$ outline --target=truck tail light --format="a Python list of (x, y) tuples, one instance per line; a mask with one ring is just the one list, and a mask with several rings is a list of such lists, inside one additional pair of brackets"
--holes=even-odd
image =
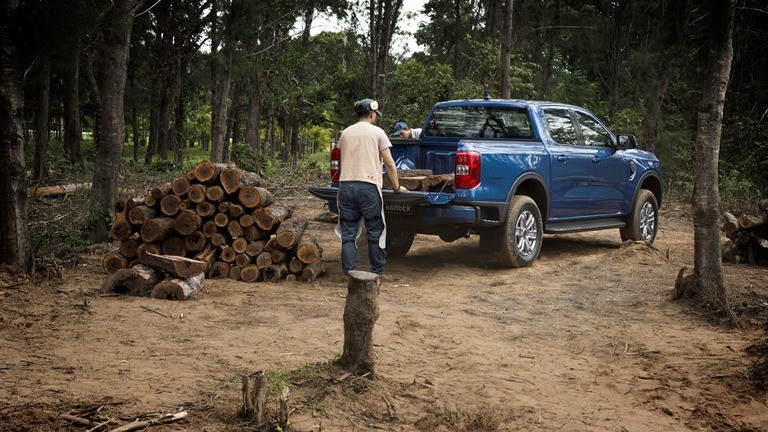
[(332, 183), (336, 183), (339, 181), (340, 159), (340, 149), (334, 146), (331, 152), (330, 167), (330, 174)]
[(480, 154), (478, 152), (466, 151), (457, 151), (455, 157), (455, 187), (458, 189), (471, 189), (476, 187), (480, 184), (481, 162)]

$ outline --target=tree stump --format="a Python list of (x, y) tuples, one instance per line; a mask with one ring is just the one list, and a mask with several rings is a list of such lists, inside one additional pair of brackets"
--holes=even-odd
[(343, 318), (344, 324), (344, 340), (343, 353), (339, 361), (344, 369), (357, 375), (368, 375), (373, 378), (374, 372), (373, 343), (372, 335), (374, 326), (379, 316), (379, 309), (377, 301), (379, 290), (379, 280), (377, 274), (361, 271), (351, 271), (349, 277), (348, 290)]
[(259, 426), (264, 422), (265, 418), (266, 409), (265, 409), (267, 392), (269, 385), (265, 372), (261, 370), (242, 377), (243, 404), (241, 414), (246, 418), (255, 421)]

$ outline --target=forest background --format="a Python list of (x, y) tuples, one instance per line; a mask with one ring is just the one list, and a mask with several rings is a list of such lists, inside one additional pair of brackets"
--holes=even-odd
[[(355, 121), (352, 105), (364, 96), (378, 99), (385, 115), (378, 125), (389, 131), (396, 120), (419, 128), (432, 104), (441, 100), (503, 96), (506, 87), (511, 98), (552, 100), (585, 106), (603, 119), (614, 132), (637, 134), (641, 147), (656, 152), (663, 165), (667, 198), (689, 200), (693, 191), (696, 123), (707, 60), (712, 2), (624, 0), (427, 0), (415, 14), (405, 15), (402, 0), (9, 0), (3, 7), (3, 68), (13, 67), (20, 84), (15, 109), (22, 120), (23, 164), (8, 164), (11, 188), (91, 181), (83, 206), (40, 230), (31, 230), (34, 255), (106, 239), (119, 178), (128, 175), (178, 175), (202, 159), (233, 161), (268, 178), (281, 175), (323, 178), (327, 168), (327, 153), (342, 129)], [(719, 155), (719, 188), (724, 207), (746, 207), (768, 193), (768, 90), (768, 4), (759, 0), (740, 0), (736, 3), (733, 32), (734, 57), (728, 85)], [(420, 47), (411, 53), (393, 49), (393, 41), (411, 34)], [(314, 31), (319, 16), (334, 18), (345, 31)], [(21, 223), (49, 209), (32, 202)], [(12, 95), (13, 80), (3, 80), (4, 96)]]

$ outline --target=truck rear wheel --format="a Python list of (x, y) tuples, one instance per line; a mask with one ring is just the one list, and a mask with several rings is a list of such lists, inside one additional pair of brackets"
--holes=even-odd
[(498, 255), (498, 261), (500, 265), (515, 268), (531, 266), (536, 259), (540, 251), (543, 232), (542, 218), (538, 207), (532, 198), (522, 195), (516, 195), (512, 199), (502, 235), (502, 245)]
[(397, 229), (393, 229), (387, 233), (386, 244), (386, 248), (387, 258), (391, 258), (395, 259), (404, 257), (407, 253), (412, 245), (415, 235), (413, 232)]
[(638, 194), (631, 213), (628, 217), (626, 227), (620, 229), (620, 233), (622, 241), (632, 240), (635, 241), (644, 241), (648, 243), (653, 243), (658, 230), (658, 206), (656, 198), (650, 190), (641, 189)]

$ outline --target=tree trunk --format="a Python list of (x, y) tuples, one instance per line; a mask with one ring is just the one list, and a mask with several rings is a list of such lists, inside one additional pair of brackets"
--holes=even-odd
[(231, 52), (231, 46), (224, 51), (227, 52), (224, 68), (220, 71), (215, 103), (214, 108), (214, 118), (211, 154), (211, 162), (224, 162), (224, 152), (227, 124), (227, 110), (229, 95), (229, 90), (231, 79), (231, 71), (233, 63), (233, 56)]
[(375, 371), (373, 351), (373, 332), (374, 326), (379, 316), (379, 310), (377, 298), (379, 291), (379, 280), (377, 274), (361, 271), (351, 271), (349, 275), (348, 290), (343, 318), (344, 324), (344, 337), (343, 352), (339, 362), (346, 370), (358, 375), (370, 374), (372, 378)]
[(64, 102), (65, 134), (64, 135), (64, 147), (70, 157), (70, 160), (79, 164), (83, 164), (82, 144), (82, 129), (80, 117), (80, 88), (79, 84), (80, 76), (80, 37), (78, 36), (74, 48), (71, 53), (67, 67), (66, 76), (66, 88)]
[(32, 268), (32, 250), (28, 224), (23, 128), (23, 91), (15, 36), (17, 31), (16, 26), (19, 21), (16, 17), (16, 13), (20, 9), (18, 0), (8, 0), (1, 3), (0, 34), (0, 164), (3, 168), (3, 180), (0, 184), (0, 256), (0, 262), (21, 267), (27, 272)]
[(693, 288), (698, 297), (707, 302), (712, 302), (725, 310), (727, 306), (721, 263), (719, 218), (720, 214), (720, 200), (718, 186), (718, 162), (725, 98), (733, 55), (732, 37), (734, 12), (736, 0), (725, 2), (713, 1), (712, 6), (708, 61), (697, 118), (697, 127), (695, 143), (695, 182), (692, 200), (694, 228), (694, 275)]
[[(260, 58), (257, 54), (253, 64), (253, 69), (251, 77), (251, 89), (249, 101), (249, 107), (248, 116), (245, 133), (245, 142), (250, 149), (252, 157), (257, 167), (259, 166), (261, 150), (260, 133), (261, 112), (262, 104), (260, 80)], [(258, 45), (254, 44), (255, 48)]]
[(50, 56), (46, 53), (41, 54), (37, 83), (37, 98), (38, 104), (36, 112), (36, 136), (35, 155), (33, 171), (33, 177), (36, 181), (47, 177), (47, 154), (49, 138), (49, 119), (50, 85)]
[(110, 12), (111, 18), (107, 20), (110, 24), (105, 27), (104, 35), (105, 49), (105, 66), (101, 90), (100, 108), (101, 112), (99, 123), (100, 134), (93, 177), (91, 199), (92, 205), (90, 241), (99, 242), (108, 239), (108, 231), (112, 217), (112, 210), (115, 198), (124, 136), (124, 100), (131, 31), (136, 0), (118, 0)]
[(546, 72), (543, 93), (543, 99), (548, 100), (552, 97), (554, 70), (554, 62), (557, 43), (560, 33), (561, 9), (562, 0), (555, 0), (555, 9), (553, 21), (553, 28), (549, 30), (549, 39), (546, 66)]
[(501, 65), (501, 99), (509, 99), (511, 96), (511, 85), (510, 81), (511, 63), (512, 27), (513, 17), (513, 0), (505, 0), (504, 26), (503, 31), (503, 38), (501, 46), (501, 57), (500, 61)]

